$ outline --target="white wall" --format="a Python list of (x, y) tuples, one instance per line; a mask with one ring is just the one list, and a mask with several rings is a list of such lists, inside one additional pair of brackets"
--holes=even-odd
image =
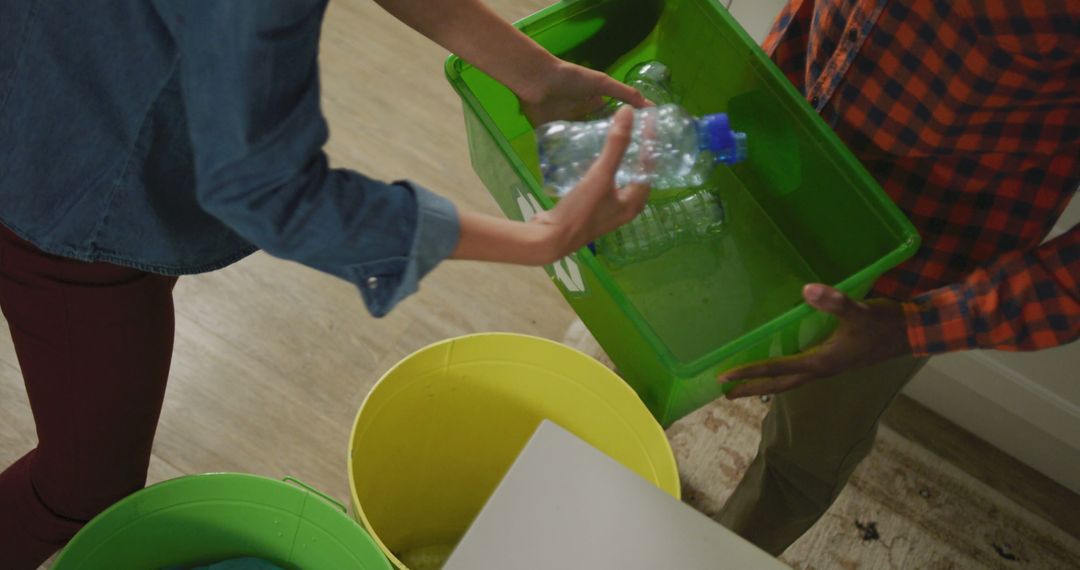
[[(1031, 353), (1012, 353), (989, 351), (950, 354), (932, 359), (925, 370), (904, 390), (909, 396), (1076, 492), (1080, 494), (1080, 341), (1062, 347)], [(1080, 200), (1074, 200), (1058, 223), (1052, 236), (1080, 223)]]
[(745, 30), (760, 44), (764, 39), (770, 29), (775, 17), (786, 3), (786, 0), (726, 0), (722, 3), (728, 6), (729, 11), (742, 25)]
[[(1080, 342), (1052, 350), (1021, 354), (986, 351), (951, 354), (933, 359), (905, 391), (912, 398), (1080, 494)], [(725, 4), (750, 35), (761, 42), (785, 0), (725, 0)], [(1062, 232), (1080, 222), (1080, 200), (1074, 200), (1054, 231)]]

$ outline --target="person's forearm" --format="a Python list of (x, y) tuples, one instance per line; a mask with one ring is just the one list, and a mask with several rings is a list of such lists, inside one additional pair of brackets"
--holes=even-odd
[(1050, 348), (1080, 339), (1080, 256), (1080, 224), (1067, 232), (1029, 252), (1007, 254), (993, 263), (976, 269), (962, 282), (927, 292), (904, 304), (909, 342), (916, 356), (926, 356), (953, 351), (981, 348), (1012, 351)]
[(534, 78), (543, 76), (547, 69), (560, 61), (496, 14), (479, 0), (375, 0), (378, 4), (398, 19), (435, 42), (471, 63), (508, 87), (520, 97), (526, 98), (540, 96), (531, 92), (535, 83)]
[(545, 224), (511, 221), (469, 211), (461, 210), (459, 214), (460, 233), (458, 243), (450, 257), (454, 259), (459, 259), (509, 263), (525, 265), (543, 265), (553, 262), (565, 252), (554, 227)]

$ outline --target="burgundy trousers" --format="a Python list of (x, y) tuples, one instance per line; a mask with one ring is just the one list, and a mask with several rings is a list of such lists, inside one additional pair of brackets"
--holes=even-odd
[(36, 427), (38, 444), (0, 474), (0, 568), (11, 570), (34, 569), (67, 542), (90, 519), (115, 502), (143, 487), (170, 366), (174, 331), (172, 288), (177, 279), (106, 263), (86, 263), (45, 254), (0, 225), (0, 306), (11, 334)]

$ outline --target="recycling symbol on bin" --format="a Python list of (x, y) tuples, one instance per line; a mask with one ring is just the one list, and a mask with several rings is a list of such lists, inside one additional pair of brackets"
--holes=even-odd
[[(557, 261), (552, 265), (545, 268), (558, 281), (569, 294), (577, 296), (584, 294), (586, 290), (583, 277), (576, 259), (576, 254), (572, 254)], [(524, 221), (528, 221), (537, 215), (543, 209), (536, 197), (526, 191), (519, 185), (515, 185), (517, 196), (517, 203)]]

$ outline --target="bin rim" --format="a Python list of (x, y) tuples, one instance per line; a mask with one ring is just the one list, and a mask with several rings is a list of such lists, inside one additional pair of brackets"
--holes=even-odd
[[(372, 552), (379, 554), (379, 559), (385, 562), (383, 568), (390, 570), (392, 567), (371, 535), (353, 519), (343, 512), (339, 512), (340, 506), (321, 491), (288, 475), (280, 480), (257, 474), (237, 472), (215, 471), (180, 476), (158, 482), (143, 488), (118, 501), (91, 519), (83, 528), (88, 528), (100, 521), (108, 519), (148, 494), (157, 494), (175, 487), (209, 484), (220, 481), (244, 482), (267, 486), (271, 485), (285, 493), (300, 493), (306, 495), (325, 507), (319, 514), (320, 518), (324, 516), (339, 516), (358, 530)], [(53, 563), (53, 567), (65, 567), (66, 561), (72, 551), (71, 546), (79, 544), (81, 529), (59, 553)], [(152, 510), (140, 510), (139, 517), (173, 508), (174, 504), (160, 504)], [(130, 521), (114, 532), (120, 532), (133, 522)], [(198, 502), (197, 498), (187, 502)], [(290, 480), (300, 484), (290, 484)]]
[[(374, 529), (359, 499), (353, 455), (362, 417), (373, 396), (384, 382), (401, 368), (405, 366), (417, 355), (437, 347), (458, 342), (493, 337), (524, 339), (551, 345), (576, 354), (594, 363), (598, 370), (602, 370), (614, 377), (617, 382), (611, 382), (612, 389), (623, 390), (641, 406), (642, 417), (647, 418), (652, 428), (663, 441), (667, 441), (664, 429), (646, 407), (636, 392), (614, 372), (590, 356), (574, 348), (550, 339), (532, 335), (510, 332), (479, 332), (443, 339), (418, 348), (402, 358), (382, 374), (365, 396), (354, 418), (349, 437), (347, 459), (349, 485), (354, 516), (358, 519), (369, 537), (378, 545), (382, 552), (397, 569), (406, 567), (382, 540)], [(658, 487), (681, 501), (681, 484), (673, 449), (669, 444), (663, 447), (667, 452), (662, 458), (663, 464), (657, 464), (659, 478), (667, 481), (670, 485)], [(666, 466), (671, 469), (659, 469)]]

